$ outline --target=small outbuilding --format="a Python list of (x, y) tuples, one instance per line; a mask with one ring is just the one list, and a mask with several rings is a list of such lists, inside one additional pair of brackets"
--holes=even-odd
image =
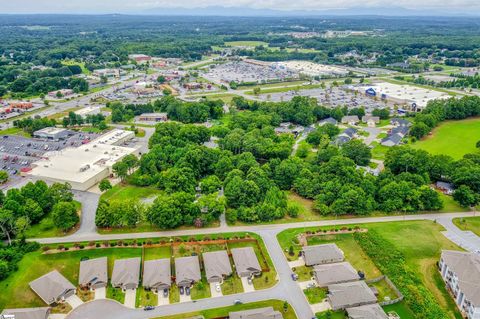
[(42, 276), (33, 281), (29, 284), (31, 288), (46, 304), (50, 305), (63, 302), (69, 297), (76, 293), (76, 287), (70, 282), (62, 275), (56, 270), (53, 271)]
[(80, 261), (79, 281), (79, 285), (86, 288), (93, 289), (93, 290), (97, 288), (106, 287), (108, 282), (107, 267), (107, 257), (101, 257), (93, 259), (86, 260)]
[(229, 277), (232, 273), (232, 269), (227, 251), (219, 251), (209, 252), (203, 253), (203, 260), (205, 268), (206, 276), (208, 283), (218, 282), (222, 282), (224, 278)]
[(111, 281), (112, 286), (116, 288), (122, 288), (122, 290), (133, 289), (138, 288), (139, 281), (141, 257), (135, 257), (133, 258), (121, 259), (115, 260), (113, 270)]
[(261, 274), (262, 270), (259, 263), (258, 259), (253, 248), (251, 247), (244, 247), (242, 248), (237, 248), (231, 249), (231, 251), (237, 273), (239, 277), (249, 277)]
[(144, 262), (143, 275), (143, 287), (148, 290), (161, 291), (165, 289), (169, 289), (171, 285), (171, 263), (169, 258), (162, 259), (150, 260)]
[(176, 276), (175, 278), (177, 286), (182, 287), (188, 287), (192, 286), (196, 282), (201, 281), (201, 276), (200, 265), (198, 256), (189, 256), (187, 257), (181, 257), (175, 259), (175, 272)]
[(302, 254), (305, 261), (306, 266), (311, 266), (323, 264), (336, 263), (344, 261), (344, 253), (339, 249), (337, 245), (332, 243), (333, 244), (327, 244), (308, 246), (303, 247)]

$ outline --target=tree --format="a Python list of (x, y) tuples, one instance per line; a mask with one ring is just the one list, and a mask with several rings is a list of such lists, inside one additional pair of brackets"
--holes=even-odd
[(201, 190), (202, 194), (209, 194), (214, 193), (220, 190), (222, 184), (219, 178), (215, 175), (210, 175), (203, 179), (200, 183)]
[(463, 207), (470, 207), (474, 206), (478, 204), (480, 200), (479, 195), (472, 191), (469, 187), (465, 185), (461, 185), (455, 190), (453, 194), (453, 198)]
[(161, 75), (160, 74), (157, 78), (157, 82), (161, 84), (165, 83), (166, 81), (166, 80), (165, 76)]
[(121, 161), (114, 164), (113, 163), (112, 169), (116, 176), (122, 180), (120, 181), (124, 181), (128, 174), (129, 167), (128, 166), (125, 162)]
[(103, 192), (112, 188), (112, 186), (109, 180), (107, 179), (103, 179), (99, 184), (99, 188), (101, 192)]
[(52, 210), (52, 219), (55, 225), (59, 228), (66, 232), (73, 227), (79, 222), (79, 218), (75, 204), (72, 202), (59, 202), (55, 204)]
[(39, 222), (42, 218), (44, 214), (43, 210), (42, 209), (37, 202), (29, 198), (28, 198), (25, 203), (24, 208), (24, 212), (25, 214), (33, 224), (35, 224)]
[(8, 181), (9, 177), (8, 173), (6, 171), (2, 170), (0, 170), (0, 184), (3, 184)]
[(255, 95), (259, 95), (261, 91), (261, 88), (260, 87), (257, 87), (253, 88), (253, 94)]
[(73, 194), (71, 190), (71, 185), (68, 183), (54, 183), (49, 189), (49, 194), (53, 200), (54, 203), (63, 202), (68, 202), (73, 201)]
[(0, 208), (0, 229), (2, 232), (2, 237), (6, 237), (9, 245), (11, 245), (11, 238), (15, 233), (15, 218), (12, 212), (9, 210), (2, 208)]
[(343, 155), (351, 159), (358, 165), (362, 166), (366, 166), (369, 164), (371, 157), (371, 152), (370, 148), (361, 141), (362, 140), (353, 139), (342, 145), (341, 151)]

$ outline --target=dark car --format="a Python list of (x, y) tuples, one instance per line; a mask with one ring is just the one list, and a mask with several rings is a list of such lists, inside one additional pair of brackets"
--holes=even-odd
[(148, 311), (153, 310), (156, 308), (153, 306), (145, 306), (144, 309), (144, 311)]
[(180, 296), (181, 295), (185, 294), (184, 293), (184, 287), (179, 287)]
[(293, 274), (292, 272), (291, 277), (293, 281), (297, 281), (298, 277), (298, 275), (294, 273)]
[(190, 287), (186, 287), (185, 289), (185, 293), (188, 297), (190, 294)]
[(169, 291), (168, 289), (164, 289), (163, 291), (163, 295), (164, 297), (168, 297)]

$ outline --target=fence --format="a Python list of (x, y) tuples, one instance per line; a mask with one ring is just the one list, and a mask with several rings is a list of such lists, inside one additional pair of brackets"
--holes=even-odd
[(392, 300), (384, 301), (379, 302), (379, 305), (382, 306), (390, 305), (395, 303), (400, 302), (404, 299), (403, 295), (393, 283), (386, 275), (382, 275), (382, 276), (369, 280), (364, 281), (368, 284), (376, 283), (381, 281), (384, 280), (391, 289), (396, 293), (397, 297), (397, 298)]

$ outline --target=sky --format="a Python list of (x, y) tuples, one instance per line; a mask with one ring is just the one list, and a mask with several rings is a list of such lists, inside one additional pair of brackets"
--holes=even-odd
[(147, 13), (150, 8), (200, 8), (212, 6), (235, 7), (245, 7), (255, 9), (298, 10), (328, 10), (349, 9), (357, 7), (386, 8), (390, 7), (393, 2), (395, 6), (411, 10), (431, 10), (437, 12), (453, 12), (480, 15), (480, 0), (398, 0), (394, 1), (376, 0), (263, 0), (138, 0), (0, 0), (0, 13), (8, 14), (23, 13), (88, 13), (92, 14), (99, 13)]

